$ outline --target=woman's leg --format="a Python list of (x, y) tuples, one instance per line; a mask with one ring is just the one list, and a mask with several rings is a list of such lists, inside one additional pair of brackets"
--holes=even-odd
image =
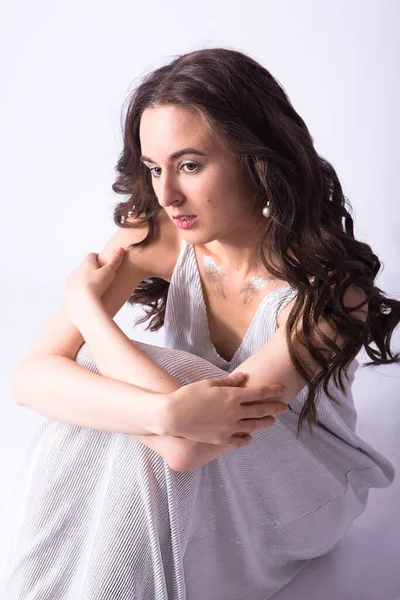
[[(129, 434), (87, 429), (46, 419), (29, 441), (22, 455), (3, 525), (2, 540), (10, 549), (0, 588), (0, 597), (5, 600), (41, 599), (94, 600), (113, 598), (163, 599), (183, 597), (182, 549), (187, 542), (185, 512), (189, 515), (192, 509), (189, 497), (180, 497), (176, 480), (191, 489), (195, 489), (196, 471), (177, 473), (171, 470), (161, 456)], [(221, 369), (190, 353), (136, 342), (145, 353), (183, 384), (207, 378), (214, 378), (227, 375)], [(84, 343), (74, 360), (88, 370), (99, 373), (88, 348)]]
[[(0, 597), (5, 600), (84, 600), (105, 600), (109, 598), (148, 600), (183, 600), (186, 584), (192, 590), (203, 589), (204, 579), (200, 570), (190, 568), (205, 549), (196, 545), (207, 542), (211, 550), (220, 547), (220, 556), (230, 556), (228, 564), (247, 564), (247, 576), (254, 582), (257, 577), (264, 589), (277, 578), (277, 565), (283, 569), (282, 580), (287, 582), (288, 572), (295, 574), (304, 561), (327, 552), (344, 534), (354, 519), (365, 509), (369, 487), (383, 487), (387, 484), (382, 472), (366, 454), (349, 448), (348, 444), (322, 427), (316, 427), (312, 439), (306, 426), (300, 438), (296, 437), (298, 413), (290, 411), (278, 417), (274, 426), (254, 433), (252, 444), (238, 451), (227, 453), (203, 468), (182, 472), (173, 472), (158, 454), (130, 435), (82, 428), (47, 420), (34, 435), (24, 452), (10, 504), (3, 520), (11, 527), (9, 539), (1, 532), (2, 543), (10, 545), (10, 561), (3, 571), (5, 581), (0, 587)], [(223, 370), (190, 353), (140, 343), (140, 348), (162, 367), (184, 384), (203, 379), (227, 375)], [(85, 344), (75, 358), (80, 365), (96, 372), (96, 366)], [(207, 582), (218, 581), (221, 575), (219, 562), (210, 560)], [(246, 581), (238, 568), (234, 573), (236, 590)], [(219, 510), (214, 507), (216, 497), (232, 500)], [(331, 406), (324, 400), (319, 408), (322, 416)], [(246, 543), (250, 538), (253, 560), (249, 561)], [(304, 398), (299, 395), (292, 404), (299, 409)]]

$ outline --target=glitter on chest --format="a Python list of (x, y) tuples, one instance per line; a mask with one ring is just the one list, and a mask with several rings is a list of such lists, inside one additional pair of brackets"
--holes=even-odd
[(253, 275), (246, 281), (244, 287), (239, 292), (245, 296), (245, 298), (249, 298), (265, 287), (268, 283), (272, 281), (272, 279), (268, 277), (262, 277)]
[[(215, 284), (220, 292), (223, 293), (223, 283), (226, 278), (226, 274), (222, 266), (217, 264), (211, 256), (203, 255), (202, 260), (205, 271), (209, 280)], [(250, 299), (273, 280), (269, 277), (264, 277), (252, 275), (245, 282), (240, 290), (240, 294), (245, 297), (245, 301)]]

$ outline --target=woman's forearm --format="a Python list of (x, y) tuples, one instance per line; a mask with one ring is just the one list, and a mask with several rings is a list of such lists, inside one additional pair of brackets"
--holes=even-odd
[(76, 326), (80, 331), (88, 346), (99, 371), (102, 375), (138, 386), (149, 391), (159, 393), (170, 393), (181, 387), (180, 382), (164, 370), (138, 348), (133, 341), (128, 338), (115, 322), (100, 301), (94, 300), (85, 304), (79, 315), (75, 315), (74, 321)]
[(166, 403), (164, 395), (152, 393), (124, 382), (111, 379), (90, 371), (66, 357), (55, 355), (49, 355), (23, 364), (16, 372), (13, 379), (13, 395), (15, 403), (29, 408), (52, 420), (88, 428), (146, 436), (166, 434), (164, 430)]
[[(154, 393), (167, 394), (176, 390), (181, 387), (181, 383), (160, 367), (137, 347), (121, 330), (106, 310), (100, 301), (94, 300), (75, 316), (74, 321), (75, 326), (79, 329), (89, 348), (99, 370), (103, 375), (140, 386)], [(141, 438), (137, 435), (138, 439), (166, 458), (172, 468), (178, 470), (191, 468), (205, 464), (215, 457), (216, 449), (220, 454), (229, 450), (229, 448), (222, 449), (210, 444), (198, 442), (177, 436), (171, 436), (166, 429), (167, 425), (165, 419), (163, 423), (158, 423), (159, 430), (162, 426), (165, 432), (164, 436)], [(172, 405), (165, 404), (166, 414), (171, 418)]]

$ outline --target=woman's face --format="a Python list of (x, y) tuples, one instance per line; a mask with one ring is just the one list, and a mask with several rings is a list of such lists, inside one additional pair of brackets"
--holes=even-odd
[[(193, 110), (169, 105), (169, 106), (145, 109), (140, 124), (141, 159), (151, 171), (153, 188), (159, 203), (174, 223), (173, 215), (196, 215), (197, 219), (189, 229), (180, 229), (180, 236), (192, 244), (198, 245), (217, 240), (238, 244), (239, 239), (253, 235), (252, 227), (262, 219), (261, 209), (253, 207), (252, 193), (245, 181), (237, 158), (223, 151), (217, 143), (204, 117)], [(179, 152), (179, 156), (171, 156)]]

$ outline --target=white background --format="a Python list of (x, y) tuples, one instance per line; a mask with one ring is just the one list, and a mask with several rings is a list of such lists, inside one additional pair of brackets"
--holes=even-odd
[[(390, 296), (399, 298), (399, 236), (400, 216), (398, 187), (400, 123), (398, 109), (400, 103), (398, 30), (400, 3), (395, 0), (255, 1), (150, 2), (89, 0), (3, 0), (0, 7), (0, 127), (1, 359), (0, 512), (3, 507), (20, 451), (43, 417), (13, 404), (10, 379), (19, 361), (60, 305), (60, 285), (88, 251), (99, 252), (115, 230), (112, 215), (114, 205), (125, 198), (112, 193), (116, 163), (122, 147), (121, 118), (122, 104), (143, 75), (179, 55), (199, 48), (221, 46), (243, 51), (262, 63), (283, 85), (295, 107), (309, 127), (317, 151), (333, 164), (354, 211), (356, 238), (369, 243), (384, 265), (375, 283)], [(398, 514), (400, 484), (397, 479), (388, 490), (371, 490), (368, 509), (355, 523), (330, 556), (318, 559), (275, 598), (280, 600), (334, 598), (394, 600), (400, 596), (400, 520)], [(359, 416), (358, 433), (399, 467), (400, 401), (399, 366), (358, 370), (353, 390)], [(132, 326), (139, 310), (125, 306), (115, 319), (132, 339), (163, 345), (162, 331), (154, 335)], [(394, 350), (399, 350), (399, 329), (393, 337)], [(368, 357), (362, 352), (358, 357), (361, 363)]]

